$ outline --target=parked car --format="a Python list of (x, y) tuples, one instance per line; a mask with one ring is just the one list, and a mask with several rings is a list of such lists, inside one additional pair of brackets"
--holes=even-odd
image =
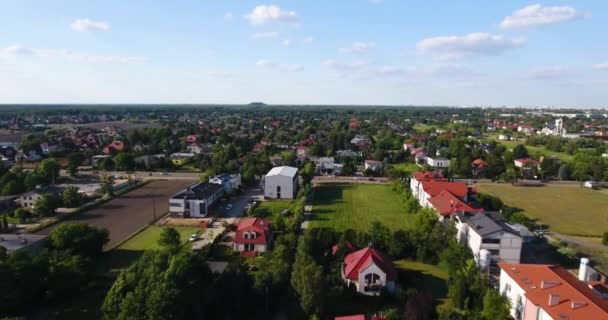
[(197, 234), (192, 234), (189, 238), (188, 240), (191, 242), (193, 242), (197, 240), (199, 239), (197, 238), (199, 238)]

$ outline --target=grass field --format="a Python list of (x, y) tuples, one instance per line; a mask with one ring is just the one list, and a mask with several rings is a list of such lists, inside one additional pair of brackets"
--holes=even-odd
[(409, 220), (403, 206), (403, 201), (396, 192), (392, 191), (392, 185), (382, 184), (325, 184), (314, 188), (313, 214), (312, 227), (326, 227), (341, 231), (349, 229), (368, 231), (373, 221), (379, 221), (393, 230), (407, 228)]
[(267, 200), (259, 203), (255, 209), (256, 216), (263, 217), (271, 218), (281, 213), (283, 210), (288, 209), (293, 205), (293, 201), (283, 200)]
[(526, 141), (504, 141), (498, 140), (498, 135), (491, 135), (490, 138), (503, 145), (509, 149), (512, 149), (519, 144), (523, 144), (526, 148), (531, 156), (535, 156), (539, 157), (541, 156), (548, 157), (555, 156), (563, 161), (570, 162), (574, 156), (564, 152), (560, 152), (552, 151), (547, 149), (543, 146), (535, 146), (525, 145), (525, 142)]
[(448, 275), (445, 271), (434, 265), (426, 264), (421, 262), (406, 260), (398, 260), (393, 262), (399, 273), (399, 283), (405, 288), (409, 288), (413, 287), (419, 290), (429, 290), (438, 304), (445, 303), (447, 297), (448, 289), (447, 283)]
[(569, 235), (600, 236), (603, 232), (608, 231), (608, 194), (608, 190), (593, 190), (574, 185), (549, 185), (542, 187), (524, 187), (507, 184), (484, 183), (478, 185), (478, 191), (500, 197), (505, 204), (522, 209), (529, 217), (537, 219), (540, 223), (548, 225), (551, 231)]
[[(149, 226), (116, 248), (104, 254), (104, 255), (98, 269), (100, 273), (113, 273), (118, 271), (127, 267), (141, 256), (145, 250), (156, 249), (159, 247), (157, 242), (160, 236), (163, 227)], [(202, 229), (191, 227), (174, 227), (180, 235), (183, 242), (186, 243), (189, 236), (195, 233), (200, 233)]]
[(394, 164), (393, 167), (396, 172), (403, 173), (407, 175), (409, 175), (413, 173), (414, 172), (421, 170), (420, 166), (414, 163), (401, 163), (397, 164)]

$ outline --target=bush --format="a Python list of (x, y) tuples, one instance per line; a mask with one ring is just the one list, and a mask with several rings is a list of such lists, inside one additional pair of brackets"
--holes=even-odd
[(602, 236), (602, 244), (606, 246), (608, 246), (608, 232), (604, 232)]

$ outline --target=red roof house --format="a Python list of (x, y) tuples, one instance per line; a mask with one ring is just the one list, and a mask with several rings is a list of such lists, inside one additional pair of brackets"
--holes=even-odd
[(514, 164), (515, 166), (520, 168), (536, 166), (540, 166), (540, 164), (538, 161), (528, 158), (521, 158), (523, 159), (518, 159), (514, 160)]
[(365, 320), (365, 315), (361, 314), (357, 315), (353, 315), (345, 316), (335, 317), (335, 320)]
[(264, 252), (268, 250), (271, 244), (273, 236), (271, 224), (268, 220), (257, 218), (248, 218), (243, 220), (237, 225), (237, 229), (234, 241), (234, 250), (241, 252)]
[(186, 136), (186, 142), (191, 143), (196, 143), (198, 139), (199, 138), (195, 135), (190, 135)]
[(118, 140), (114, 140), (116, 141), (113, 141), (103, 149), (103, 153), (108, 154), (110, 154), (114, 152), (120, 152), (124, 150), (125, 148), (125, 146), (123, 142)]
[(395, 288), (395, 281), (397, 277), (397, 272), (391, 260), (382, 253), (371, 247), (368, 247), (349, 254), (345, 257), (342, 270), (342, 277), (348, 286), (354, 285), (357, 292), (367, 295), (378, 295), (382, 289), (386, 288), (389, 292), (393, 292)]
[(482, 159), (477, 159), (472, 162), (472, 166), (478, 168), (482, 168), (487, 166), (487, 162)]
[(483, 212), (483, 209), (479, 208), (474, 208), (449, 192), (448, 190), (443, 190), (440, 194), (436, 196), (429, 199), (428, 201), (431, 207), (435, 209), (441, 216), (445, 217), (449, 217), (457, 213), (462, 212), (476, 213)]

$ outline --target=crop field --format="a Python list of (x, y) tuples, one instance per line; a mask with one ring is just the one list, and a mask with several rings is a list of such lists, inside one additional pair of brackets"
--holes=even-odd
[[(112, 248), (116, 245), (153, 221), (156, 217), (160, 217), (168, 212), (168, 199), (176, 192), (193, 182), (188, 180), (157, 180), (149, 183), (139, 188), (125, 194), (117, 197), (105, 203), (80, 214), (77, 214), (62, 223), (71, 222), (83, 222), (98, 227), (108, 229), (110, 234), (110, 240), (104, 249), (108, 250)], [(54, 225), (37, 232), (40, 234), (47, 234), (58, 225)]]
[(548, 185), (541, 187), (534, 187), (514, 186), (510, 184), (482, 183), (478, 185), (479, 191), (501, 198), (504, 203), (510, 206), (522, 209), (525, 214), (531, 218), (538, 219), (538, 223), (547, 224), (550, 230), (567, 235), (599, 236), (608, 229), (608, 194), (608, 190), (593, 190), (574, 185)]
[(393, 230), (407, 228), (409, 220), (403, 206), (403, 201), (390, 184), (324, 184), (314, 188), (313, 215), (311, 226), (332, 228), (339, 232), (348, 229), (367, 231), (374, 221), (379, 221)]

